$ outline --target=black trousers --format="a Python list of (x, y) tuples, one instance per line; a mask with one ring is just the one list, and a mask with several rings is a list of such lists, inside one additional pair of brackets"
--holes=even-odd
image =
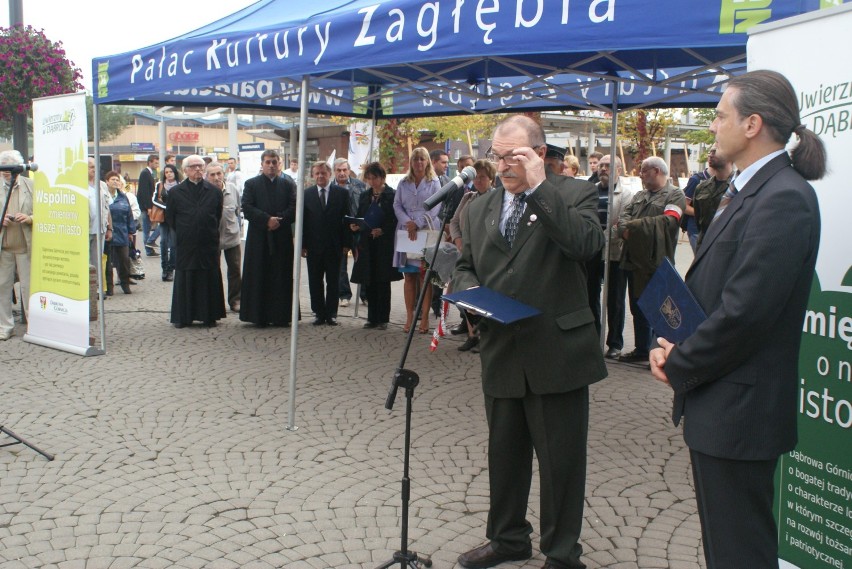
[(759, 461), (748, 461), (717, 458), (690, 449), (690, 451), (705, 557), (708, 569), (778, 569), (778, 551), (776, 525), (772, 512), (774, 489), (773, 477), (778, 459)]
[(495, 398), (485, 395), (485, 405), (489, 428), (489, 459), (490, 503), (486, 535), (501, 553), (518, 553), (529, 550), (532, 527), (526, 517), (532, 474), (533, 449), (539, 461), (541, 497), (541, 550), (552, 564), (566, 568), (585, 568), (580, 559), (582, 551), (579, 540), (583, 517), (586, 467), (589, 395), (588, 386), (565, 393), (538, 395), (529, 392), (522, 398)]
[(624, 347), (623, 334), (626, 312), (626, 292), (627, 284), (624, 271), (620, 267), (620, 261), (609, 261), (609, 276), (607, 304), (607, 330), (606, 343), (609, 347), (620, 350)]
[[(337, 312), (339, 300), (339, 275), (342, 250), (323, 250), (325, 251), (313, 252), (309, 251), (307, 255), (307, 265), (311, 303), (311, 309), (318, 319), (324, 320), (337, 317)], [(322, 285), (325, 280), (325, 287)]]
[(633, 319), (635, 347), (638, 352), (648, 354), (651, 348), (652, 329), (650, 324), (639, 307), (638, 300), (640, 295), (635, 292), (635, 272), (627, 269), (624, 273), (626, 277), (630, 309)]
[(367, 311), (367, 316), (368, 322), (376, 324), (385, 324), (389, 322), (391, 303), (391, 282), (375, 282), (362, 287), (366, 292), (366, 297), (368, 302)]

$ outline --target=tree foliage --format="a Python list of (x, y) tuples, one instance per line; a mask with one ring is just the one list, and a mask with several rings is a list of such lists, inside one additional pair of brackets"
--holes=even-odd
[[(618, 131), (618, 137), (626, 148), (625, 150), (633, 154), (634, 162), (640, 162), (649, 156), (656, 154), (656, 150), (663, 145), (668, 129), (678, 124), (681, 111), (674, 109), (641, 109), (633, 111), (624, 112), (619, 114)], [(602, 127), (608, 129), (610, 124), (608, 120)]]
[(468, 154), (473, 154), (473, 142), (481, 137), (490, 135), (494, 128), (506, 115), (502, 114), (480, 114), (474, 115), (436, 116), (413, 119), (414, 127), (421, 131), (428, 131), (435, 134), (435, 141), (440, 142), (451, 140), (461, 140), (466, 141), (468, 148)]
[(11, 120), (15, 114), (29, 113), (32, 106), (32, 99), (79, 91), (84, 88), (79, 81), (82, 76), (80, 69), (67, 59), (61, 42), (53, 42), (47, 38), (41, 30), (36, 30), (30, 26), (15, 25), (9, 28), (0, 28), (0, 120), (7, 121)]
[(410, 149), (417, 145), (420, 140), (420, 131), (417, 127), (414, 119), (390, 119), (377, 121), (376, 129), (379, 145), (379, 160), (389, 173), (399, 172), (407, 169), (407, 157)]
[[(691, 144), (696, 144), (708, 146), (713, 144), (715, 137), (709, 130), (709, 127), (704, 129), (691, 131), (685, 134), (685, 139)], [(703, 108), (691, 109), (694, 119), (696, 125), (708, 127), (715, 117), (715, 109)]]
[[(98, 105), (98, 120), (100, 136), (100, 141), (109, 141), (123, 132), (125, 128), (132, 124), (133, 120), (132, 113), (127, 107), (114, 105)], [(86, 95), (87, 120), (88, 126), (87, 125), (88, 140), (93, 142), (93, 100), (92, 96)]]

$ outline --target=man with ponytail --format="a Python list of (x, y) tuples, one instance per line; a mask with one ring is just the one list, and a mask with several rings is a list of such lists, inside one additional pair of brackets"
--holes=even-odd
[[(734, 163), (738, 172), (724, 196), (685, 279), (708, 317), (691, 336), (676, 346), (660, 338), (660, 347), (651, 351), (650, 361), (654, 377), (674, 390), (673, 422), (677, 425), (684, 417), (684, 439), (689, 446), (707, 569), (778, 568), (777, 532), (772, 513), (774, 487), (772, 478), (780, 455), (796, 446), (798, 355), (803, 320), (814, 271), (820, 236), (820, 212), (816, 194), (806, 180), (820, 179), (826, 171), (825, 150), (817, 136), (801, 124), (795, 91), (787, 79), (777, 72), (761, 70), (743, 74), (730, 82), (719, 103), (710, 130), (715, 134), (718, 151)], [(789, 140), (796, 146), (790, 153), (784, 148)]]

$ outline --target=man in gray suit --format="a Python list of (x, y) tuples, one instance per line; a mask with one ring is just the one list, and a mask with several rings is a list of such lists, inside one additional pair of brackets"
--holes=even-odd
[[(777, 532), (772, 513), (774, 472), (780, 455), (796, 447), (798, 358), (804, 316), (820, 240), (820, 215), (816, 194), (806, 180), (820, 179), (825, 171), (825, 150), (816, 135), (801, 125), (796, 94), (787, 79), (773, 71), (754, 71), (733, 79), (719, 102), (711, 131), (715, 134), (718, 151), (734, 162), (739, 172), (723, 198), (685, 280), (708, 316), (691, 337), (676, 346), (662, 339), (650, 355), (653, 377), (671, 386), (675, 393), (673, 415), (675, 425), (685, 416), (684, 437), (690, 449), (707, 569), (762, 569), (778, 567)], [(784, 147), (793, 132), (800, 142), (790, 156)]]
[(480, 322), (482, 377), (489, 436), (490, 507), (486, 535), (489, 542), (458, 557), (460, 566), (470, 569), (490, 567), (506, 561), (530, 558), (532, 526), (526, 519), (534, 449), (539, 461), (541, 482), (541, 551), (547, 556), (546, 569), (583, 568), (579, 538), (583, 514), (588, 423), (588, 385), (607, 376), (587, 295), (584, 262), (599, 254), (604, 238), (597, 214), (597, 192), (591, 183), (545, 172), (543, 159), (546, 149), (543, 128), (527, 116), (514, 115), (497, 126), (488, 158), (497, 164), (504, 189), (484, 194), (466, 209), (462, 250), (453, 278), (456, 291), (483, 285), (541, 310), (543, 314), (505, 326), (487, 319)]

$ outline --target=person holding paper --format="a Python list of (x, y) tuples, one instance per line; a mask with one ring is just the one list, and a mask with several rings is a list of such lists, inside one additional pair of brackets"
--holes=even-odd
[(402, 274), (393, 267), (394, 249), (394, 232), (397, 225), (397, 220), (393, 209), (395, 191), (385, 183), (387, 171), (377, 162), (372, 162), (365, 167), (363, 175), (370, 189), (361, 194), (356, 215), (369, 223), (369, 231), (356, 224), (350, 224), (349, 228), (353, 233), (353, 251), (357, 252), (352, 272), (352, 282), (363, 285), (367, 300), (367, 322), (362, 326), (366, 329), (376, 328), (384, 331), (389, 323), (391, 299), (391, 282), (401, 280)]
[[(675, 346), (662, 338), (649, 355), (653, 376), (674, 389), (673, 422), (677, 425), (684, 416), (684, 438), (690, 450), (707, 569), (778, 568), (777, 530), (773, 516), (773, 478), (779, 456), (794, 449), (797, 441), (798, 365), (802, 328), (820, 240), (820, 212), (816, 194), (807, 180), (820, 179), (825, 173), (825, 149), (817, 136), (801, 124), (796, 92), (786, 78), (775, 71), (753, 71), (732, 79), (717, 106), (712, 127), (719, 153), (734, 162), (739, 172), (721, 202), (685, 279), (707, 316), (690, 337)], [(789, 155), (784, 146), (795, 133), (796, 148)]]
[(484, 319), (479, 323), (483, 389), (489, 430), (488, 452), (490, 487), (490, 506), (486, 535), (488, 542), (459, 556), (459, 565), (469, 569), (490, 567), (508, 561), (530, 558), (532, 525), (525, 519), (532, 474), (533, 450), (538, 455), (541, 481), (541, 551), (547, 556), (546, 569), (582, 568), (580, 534), (583, 518), (589, 398), (588, 386), (607, 375), (587, 295), (584, 263), (599, 253), (605, 240), (597, 214), (597, 193), (593, 184), (544, 171), (545, 135), (541, 126), (527, 116), (515, 115), (497, 125), (488, 159), (495, 163), (503, 181), (503, 189), (483, 194), (465, 208), (461, 255), (452, 278), (457, 292), (482, 285), (540, 310), (542, 314), (506, 325)]
[[(407, 333), (413, 324), (418, 290), (423, 284), (424, 274), (421, 270), (421, 261), (409, 262), (407, 253), (401, 252), (400, 241), (401, 231), (405, 232), (410, 241), (417, 241), (418, 230), (432, 229), (440, 231), (441, 227), (438, 217), (440, 204), (429, 210), (424, 209), (423, 202), (442, 188), (433, 169), (428, 151), (421, 146), (413, 150), (410, 159), (410, 168), (404, 179), (399, 182), (395, 196), (394, 209), (398, 222), (395, 244), (395, 255), (394, 264), (404, 276), (404, 292), (406, 311), (406, 321), (403, 331)], [(432, 286), (426, 282), (427, 289), (421, 311), (419, 332), (425, 335), (429, 330), (429, 314), (432, 292)]]

